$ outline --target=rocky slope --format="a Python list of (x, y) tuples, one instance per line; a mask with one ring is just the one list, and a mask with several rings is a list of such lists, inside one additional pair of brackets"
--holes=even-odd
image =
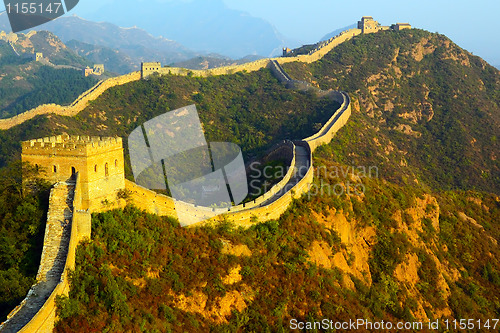
[(386, 178), (412, 186), (426, 186), (436, 189), (479, 189), (500, 194), (500, 173), (498, 129), (500, 125), (500, 72), (480, 58), (465, 51), (444, 36), (413, 29), (397, 33), (390, 31), (361, 36), (341, 45), (321, 60), (311, 65), (297, 63), (285, 65), (292, 77), (307, 80), (323, 88), (343, 89), (351, 93), (359, 105), (360, 111), (348, 125), (338, 139), (341, 144), (335, 146), (332, 152), (337, 159), (350, 164), (361, 165), (378, 165)]

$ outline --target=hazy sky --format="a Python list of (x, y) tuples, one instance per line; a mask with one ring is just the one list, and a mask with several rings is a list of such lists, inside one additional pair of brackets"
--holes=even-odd
[[(500, 0), (477, 0), (473, 1), (457, 0), (425, 0), (415, 1), (409, 0), (357, 1), (317, 0), (223, 0), (228, 7), (247, 12), (254, 16), (263, 18), (269, 21), (283, 34), (289, 38), (298, 40), (304, 43), (311, 43), (315, 42), (328, 33), (339, 28), (353, 24), (362, 16), (367, 15), (372, 16), (382, 24), (387, 25), (398, 22), (409, 22), (415, 27), (445, 34), (460, 46), (484, 58), (495, 65), (500, 65), (500, 45), (499, 28)], [(79, 4), (72, 12), (85, 17), (85, 13), (93, 11), (110, 0), (80, 0)], [(160, 1), (191, 1), (189, 0), (156, 0)], [(139, 2), (152, 0), (136, 0)]]
[(309, 42), (315, 41), (331, 31), (351, 24), (359, 20), (361, 16), (372, 16), (382, 24), (387, 25), (398, 22), (408, 22), (416, 27), (431, 31), (445, 34), (460, 46), (482, 57), (496, 65), (500, 65), (500, 30), (499, 26), (500, 0), (477, 0), (473, 1), (457, 0), (403, 0), (397, 1), (391, 0), (373, 1), (301, 0), (224, 0), (229, 7), (246, 11), (255, 16), (261, 17), (269, 21), (276, 26), (279, 31), (288, 36)]

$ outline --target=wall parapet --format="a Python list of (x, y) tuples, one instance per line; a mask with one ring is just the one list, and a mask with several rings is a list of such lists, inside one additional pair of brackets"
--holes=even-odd
[[(323, 144), (328, 143), (333, 137), (340, 127), (342, 127), (350, 116), (350, 98), (348, 94), (344, 92), (335, 92), (341, 100), (341, 106), (317, 133), (303, 140), (307, 142), (311, 145), (313, 151), (319, 146)], [(342, 120), (345, 118), (344, 113), (348, 116), (342, 124)], [(338, 122), (340, 118), (341, 122)]]
[[(303, 194), (308, 192), (313, 181), (314, 171), (312, 154), (317, 147), (328, 142), (347, 121), (350, 116), (350, 99), (348, 94), (344, 92), (338, 92), (335, 96), (342, 103), (319, 132), (304, 140), (293, 142), (294, 148), (294, 156), (290, 167), (285, 178), (263, 195), (251, 202), (228, 209), (220, 209), (196, 206), (188, 203), (177, 201), (172, 198), (142, 187), (130, 181), (126, 180), (126, 188), (132, 192), (132, 202), (139, 208), (158, 215), (166, 215), (175, 216), (180, 213), (195, 216), (206, 214), (208, 220), (190, 225), (192, 227), (214, 223), (226, 219), (241, 227), (251, 227), (255, 218), (261, 222), (279, 218), (288, 208), (293, 199), (299, 198)], [(290, 188), (286, 188), (295, 170), (296, 160), (296, 146), (304, 147), (307, 153), (309, 165), (307, 171), (299, 181)], [(280, 197), (271, 202), (266, 202), (281, 191), (285, 191)], [(210, 217), (214, 213), (221, 215)]]
[[(197, 226), (201, 224), (208, 224), (225, 219), (232, 221), (240, 226), (248, 227), (252, 225), (251, 221), (255, 218), (265, 221), (278, 218), (286, 210), (293, 199), (299, 197), (304, 193), (308, 191), (313, 180), (314, 171), (312, 157), (312, 153), (317, 147), (330, 141), (338, 130), (346, 123), (351, 113), (351, 103), (349, 95), (345, 92), (333, 91), (320, 91), (321, 96), (330, 98), (340, 103), (339, 107), (317, 133), (303, 140), (293, 143), (293, 159), (285, 177), (268, 191), (261, 196), (250, 202), (233, 207), (221, 209), (196, 206), (188, 203), (180, 202), (166, 196), (161, 196), (150, 190), (142, 188), (131, 182), (127, 182), (127, 188), (133, 189), (137, 192), (142, 192), (142, 196), (136, 197), (133, 201), (138, 207), (147, 211), (159, 213), (161, 209), (157, 209), (157, 200), (163, 201), (163, 207), (168, 202), (169, 208), (158, 215), (171, 215), (182, 214), (196, 216), (206, 214), (207, 220), (199, 223), (195, 223), (189, 226)], [(308, 154), (308, 168), (306, 174), (295, 184), (289, 189), (285, 188), (296, 171), (296, 145), (304, 147)], [(277, 60), (269, 59), (268, 66), (283, 84), (293, 81), (283, 69)], [(336, 42), (341, 37), (345, 40), (359, 33), (356, 28), (346, 32), (331, 40)], [(282, 195), (274, 201), (269, 199), (283, 191)], [(149, 206), (151, 201), (143, 199), (148, 197), (153, 199), (154, 209)], [(324, 50), (329, 46), (333, 48), (331, 41), (320, 49)], [(211, 218), (210, 213), (222, 214)], [(284, 57), (288, 61), (297, 57)], [(164, 68), (170, 72), (173, 68)]]
[(157, 73), (161, 75), (178, 75), (182, 76), (191, 75), (197, 77), (204, 77), (233, 74), (239, 72), (253, 72), (270, 66), (270, 62), (275, 61), (281, 64), (298, 61), (300, 62), (311, 63), (320, 59), (338, 45), (360, 34), (361, 34), (361, 29), (349, 29), (332, 38), (328, 41), (321, 44), (321, 46), (306, 55), (300, 55), (293, 57), (280, 57), (261, 59), (251, 62), (239, 65), (224, 66), (205, 70), (192, 70), (184, 68), (172, 67), (161, 67), (161, 63), (154, 63), (156, 66), (150, 66), (150, 63), (143, 63), (141, 72), (143, 79), (152, 74)]
[(286, 140), (285, 144), (292, 152), (292, 159), (285, 175), (278, 183), (272, 186), (270, 190), (265, 193), (252, 201), (246, 203), (231, 207), (229, 210), (231, 213), (240, 211), (258, 206), (263, 202), (280, 192), (283, 188), (290, 180), (295, 171), (296, 165), (296, 158), (295, 145), (292, 141)]
[(45, 152), (50, 152), (57, 153), (60, 155), (67, 155), (72, 156), (76, 155), (87, 156), (104, 150), (117, 149), (121, 149), (123, 145), (122, 142), (122, 138), (116, 137), (101, 137), (79, 136), (70, 136), (66, 134), (61, 135), (37, 139), (22, 142), (22, 148), (23, 154), (42, 154)]

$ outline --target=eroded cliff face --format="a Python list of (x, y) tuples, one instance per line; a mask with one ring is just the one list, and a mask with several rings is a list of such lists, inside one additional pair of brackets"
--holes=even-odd
[(325, 242), (314, 242), (308, 252), (311, 262), (326, 268), (339, 268), (345, 273), (343, 282), (345, 286), (351, 289), (355, 289), (354, 284), (349, 276), (352, 275), (367, 285), (371, 285), (372, 282), (369, 265), (369, 259), (372, 247), (376, 240), (376, 230), (372, 227), (362, 227), (356, 220), (348, 221), (342, 211), (331, 209), (326, 216), (314, 212), (313, 215), (317, 221), (329, 229), (333, 230), (338, 233), (341, 241), (341, 251), (333, 253), (331, 247)]
[[(338, 197), (322, 195), (301, 198), (277, 221), (270, 221), (242, 231), (223, 223), (216, 229), (184, 229), (129, 207), (123, 211), (113, 211), (96, 216), (95, 239), (80, 250), (79, 266), (73, 278), (84, 282), (72, 286), (73, 294), (61, 304), (66, 316), (55, 329), (60, 330), (70, 327), (78, 331), (80, 323), (96, 322), (105, 327), (110, 319), (116, 325), (135, 327), (146, 312), (152, 320), (145, 327), (189, 327), (192, 331), (214, 329), (218, 330), (235, 325), (247, 331), (258, 331), (257, 327), (286, 327), (291, 317), (306, 320), (312, 316), (340, 321), (356, 318), (369, 318), (388, 321), (421, 321), (472, 316), (483, 320), (496, 314), (500, 284), (500, 250), (497, 244), (500, 234), (497, 226), (500, 215), (500, 200), (499, 196), (470, 192), (429, 193), (398, 187), (384, 180), (357, 179), (351, 175), (342, 183), (363, 181), (366, 187), (364, 195), (346, 195)], [(113, 315), (122, 305), (128, 322), (114, 322)], [(102, 318), (90, 317), (87, 313), (98, 308), (103, 313)], [(78, 307), (79, 312), (68, 312), (67, 304)], [(122, 297), (109, 303), (109, 294)], [(92, 302), (78, 296), (90, 294)], [(94, 288), (106, 291), (94, 295)], [(137, 218), (122, 221), (130, 215)], [(317, 158), (317, 167), (323, 161)]]
[[(455, 283), (461, 279), (466, 270), (459, 262), (460, 258), (450, 258), (447, 246), (440, 241), (440, 218), (441, 210), (436, 197), (424, 193), (421, 197), (417, 197), (409, 208), (395, 210), (390, 220), (386, 221), (389, 226), (387, 230), (393, 234), (401, 234), (410, 244), (408, 250), (401, 254), (400, 260), (394, 268), (389, 280), (394, 282), (399, 296), (400, 306), (404, 307), (409, 302), (413, 303), (411, 313), (416, 320), (425, 321), (434, 318), (449, 318), (455, 316), (450, 305), (451, 289), (450, 285)], [(324, 213), (312, 212), (314, 219), (322, 225), (338, 234), (341, 244), (338, 252), (325, 242), (314, 241), (308, 249), (309, 262), (328, 269), (340, 269), (343, 274), (342, 280), (343, 286), (357, 292), (354, 278), (368, 287), (372, 286), (373, 257), (379, 255), (373, 251), (384, 228), (361, 223), (355, 217), (349, 218), (350, 214), (333, 208)], [(496, 239), (483, 229), (484, 227), (462, 212), (445, 211), (444, 214), (453, 214), (462, 221), (483, 233), (486, 238), (498, 249)], [(436, 295), (429, 300), (429, 274), (433, 275), (434, 286)], [(490, 210), (477, 198), (468, 200), (486, 211)], [(360, 200), (359, 197), (351, 197), (350, 200)]]

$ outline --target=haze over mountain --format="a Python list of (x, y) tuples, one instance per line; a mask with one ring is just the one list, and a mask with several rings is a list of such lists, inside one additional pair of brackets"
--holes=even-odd
[[(108, 71), (123, 74), (140, 69), (141, 62), (158, 61), (165, 65), (170, 65), (177, 63), (187, 68), (200, 69), (247, 62), (262, 57), (255, 51), (242, 51), (243, 56), (236, 55), (234, 60), (220, 53), (198, 52), (188, 48), (175, 41), (161, 37), (156, 37), (145, 30), (137, 27), (124, 28), (108, 22), (95, 22), (74, 15), (62, 17), (35, 28), (35, 30), (47, 30), (53, 32), (70, 48), (93, 63), (103, 63)], [(6, 12), (0, 14), (0, 30), (11, 31)], [(247, 46), (253, 43), (260, 44), (260, 37), (256, 37), (253, 42), (249, 40), (243, 41)], [(228, 42), (227, 46), (235, 43)]]
[(339, 29), (337, 29), (329, 33), (322, 37), (320, 41), (324, 41), (329, 39), (337, 35), (343, 31), (355, 28), (357, 27), (357, 24), (353, 24)]
[[(52, 32), (79, 54), (97, 63), (104, 63), (106, 68), (111, 71), (122, 74), (139, 69), (141, 61), (159, 61), (166, 64), (174, 62), (187, 60), (200, 54), (174, 41), (159, 37), (154, 37), (143, 29), (135, 28), (122, 28), (110, 23), (89, 21), (76, 16), (65, 16), (35, 28), (35, 30), (47, 30)], [(11, 31), (7, 15), (3, 12), (0, 16), (0, 30)]]
[(219, 53), (234, 58), (239, 58), (249, 55), (255, 55), (268, 56), (280, 53), (283, 46), (292, 43), (283, 36), (267, 21), (249, 15), (245, 12), (229, 9), (222, 0), (216, 0), (171, 1), (163, 2), (159, 0), (138, 2), (134, 0), (112, 0), (85, 17), (98, 21), (107, 21), (123, 27), (138, 26), (157, 36), (162, 36), (176, 41), (193, 50)]

